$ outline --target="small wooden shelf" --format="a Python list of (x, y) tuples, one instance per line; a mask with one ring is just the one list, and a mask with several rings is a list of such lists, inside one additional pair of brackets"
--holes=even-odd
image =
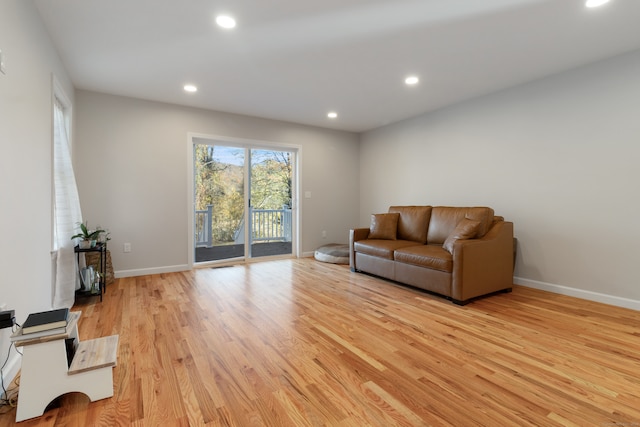
[(116, 366), (117, 358), (118, 335), (114, 335), (105, 337), (79, 342), (70, 366), (67, 374), (71, 375), (96, 369)]

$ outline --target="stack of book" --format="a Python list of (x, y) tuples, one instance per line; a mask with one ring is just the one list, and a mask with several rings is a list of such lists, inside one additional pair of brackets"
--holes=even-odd
[(66, 333), (66, 329), (69, 317), (69, 308), (59, 309), (36, 313), (29, 314), (26, 320), (19, 330), (11, 337), (12, 341), (31, 339)]

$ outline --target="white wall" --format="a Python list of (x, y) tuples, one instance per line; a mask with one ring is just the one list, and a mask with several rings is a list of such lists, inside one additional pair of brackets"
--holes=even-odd
[[(118, 276), (185, 269), (188, 263), (188, 149), (188, 132), (300, 145), (302, 149), (302, 192), (311, 191), (311, 199), (302, 199), (302, 251), (308, 254), (322, 244), (331, 242), (348, 243), (348, 231), (358, 220), (358, 167), (359, 142), (356, 134), (334, 131), (287, 123), (84, 91), (76, 91), (77, 117), (75, 154), (78, 185), (84, 219), (109, 229), (112, 237), (110, 246), (114, 267)], [(132, 253), (123, 253), (123, 242), (132, 243)], [(321, 230), (328, 230), (327, 240), (321, 240)]]
[[(52, 44), (31, 1), (17, 0), (1, 0), (0, 5), (0, 49), (5, 57), (6, 75), (0, 74), (0, 199), (2, 206), (0, 221), (0, 302), (15, 310), (17, 321), (22, 323), (29, 313), (51, 309), (51, 283), (52, 191), (52, 72), (73, 101), (73, 88)], [(19, 359), (12, 349), (11, 357), (4, 371), (5, 382), (13, 378), (19, 367)], [(9, 346), (10, 329), (2, 329), (0, 333), (0, 364), (4, 362)]]
[(514, 223), (519, 252), (515, 274), (517, 283), (640, 309), (640, 290), (636, 268), (640, 227), (635, 215), (640, 211), (639, 185), (640, 176), (640, 51), (561, 74), (366, 133), (361, 138), (361, 180), (360, 223), (367, 226), (370, 213), (385, 211), (390, 204), (487, 205)]

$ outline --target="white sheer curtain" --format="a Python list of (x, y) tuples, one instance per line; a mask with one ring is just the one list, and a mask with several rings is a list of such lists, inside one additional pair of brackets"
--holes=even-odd
[(82, 217), (77, 188), (71, 158), (64, 106), (56, 98), (54, 104), (54, 229), (54, 247), (56, 263), (52, 304), (54, 308), (70, 307), (74, 304), (76, 285), (77, 270), (74, 249), (74, 243), (70, 238), (76, 231), (78, 223), (82, 221)]

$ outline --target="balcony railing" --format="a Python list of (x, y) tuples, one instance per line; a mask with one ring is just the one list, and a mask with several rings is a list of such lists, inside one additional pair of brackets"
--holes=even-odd
[[(249, 244), (256, 242), (290, 242), (292, 238), (291, 232), (292, 228), (292, 210), (284, 206), (282, 209), (254, 209), (250, 208), (250, 223), (251, 231)], [(216, 243), (215, 235), (225, 235), (234, 236), (235, 243), (244, 243), (244, 217), (240, 222), (240, 226), (229, 224), (213, 224), (212, 220), (213, 216), (213, 205), (208, 205), (206, 210), (195, 210), (195, 239), (197, 248), (205, 246), (210, 247)]]
[(213, 218), (212, 213), (213, 205), (208, 205), (206, 210), (196, 210), (195, 213), (194, 225), (195, 231), (195, 242), (196, 246), (212, 246), (212, 232), (211, 227), (212, 223), (211, 219)]

